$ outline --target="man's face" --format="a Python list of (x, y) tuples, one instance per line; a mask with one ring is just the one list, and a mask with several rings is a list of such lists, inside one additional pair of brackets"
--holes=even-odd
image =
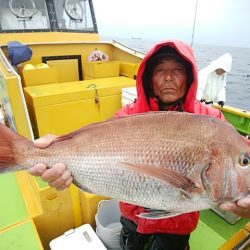
[(216, 74), (220, 76), (225, 73), (225, 70), (224, 70), (220, 68), (215, 70)]
[(184, 97), (187, 91), (187, 71), (185, 65), (179, 62), (174, 59), (170, 58), (164, 60), (154, 68), (153, 73), (152, 82), (153, 80), (153, 89), (154, 93), (161, 101), (163, 103), (167, 105), (175, 102), (181, 98)]

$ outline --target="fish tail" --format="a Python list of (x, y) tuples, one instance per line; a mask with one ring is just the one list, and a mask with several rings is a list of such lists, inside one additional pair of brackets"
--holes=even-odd
[(0, 173), (7, 172), (24, 169), (24, 167), (18, 166), (17, 167), (18, 162), (17, 158), (18, 159), (16, 151), (16, 146), (20, 140), (21, 141), (28, 140), (22, 136), (14, 132), (6, 126), (0, 123)]

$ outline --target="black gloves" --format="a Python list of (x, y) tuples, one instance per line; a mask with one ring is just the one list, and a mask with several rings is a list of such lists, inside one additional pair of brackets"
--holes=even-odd
[[(213, 104), (213, 101), (206, 101), (205, 99), (201, 99), (200, 102), (205, 102), (205, 104)], [(218, 104), (219, 104), (222, 109), (225, 103), (223, 102), (225, 101), (219, 101)]]
[(225, 103), (223, 101), (219, 101), (218, 103), (221, 107), (222, 109)]

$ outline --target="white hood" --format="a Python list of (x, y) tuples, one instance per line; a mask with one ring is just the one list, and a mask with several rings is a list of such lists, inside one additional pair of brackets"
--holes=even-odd
[(232, 57), (229, 53), (225, 53), (227, 54), (224, 54), (215, 60), (211, 62), (208, 66), (203, 69), (206, 70), (207, 73), (211, 73), (217, 69), (221, 68), (222, 69), (228, 73), (231, 72), (232, 62)]
[[(198, 83), (197, 98), (198, 100), (205, 99), (207, 100), (205, 101), (212, 101), (217, 102), (221, 101), (225, 102), (226, 100), (226, 89), (225, 91), (226, 83), (226, 75), (231, 71), (232, 63), (232, 56), (228, 53), (226, 53), (221, 56), (215, 60), (211, 62), (208, 66), (204, 68), (199, 71), (198, 79), (199, 79)], [(226, 72), (220, 76), (215, 73), (216, 68), (217, 69), (222, 69)]]

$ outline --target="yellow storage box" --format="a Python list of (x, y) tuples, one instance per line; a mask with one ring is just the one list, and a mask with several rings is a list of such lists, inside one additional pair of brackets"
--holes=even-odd
[(123, 61), (116, 61), (114, 62), (118, 62), (120, 66), (119, 69), (119, 73), (121, 76), (125, 76), (133, 79), (136, 79), (137, 74), (140, 63), (134, 63)]
[(102, 78), (90, 80), (62, 83), (25, 87), (25, 94), (28, 104), (28, 108), (34, 128), (37, 127), (37, 132), (36, 136), (41, 136), (50, 133), (60, 135), (76, 130), (85, 125), (111, 118), (117, 110), (121, 109), (121, 89), (125, 87), (130, 87), (135, 86), (135, 80), (125, 77), (112, 77), (108, 78)]
[(104, 62), (84, 62), (83, 64), (84, 78), (85, 80), (99, 78), (111, 77), (115, 77), (119, 76), (119, 64), (118, 62), (106, 61)]
[(67, 133), (80, 128), (85, 125), (98, 121), (99, 113), (95, 103), (95, 90), (91, 88), (87, 88), (81, 82), (77, 81), (78, 82), (72, 82), (34, 86), (25, 88), (25, 95), (27, 100), (28, 108), (35, 134), (36, 137), (50, 133), (59, 135)]
[(22, 70), (21, 73), (23, 80), (24, 85), (27, 86), (31, 86), (43, 84), (54, 83), (58, 82), (58, 71), (56, 67), (52, 67), (48, 68), (39, 68), (27, 70)]

